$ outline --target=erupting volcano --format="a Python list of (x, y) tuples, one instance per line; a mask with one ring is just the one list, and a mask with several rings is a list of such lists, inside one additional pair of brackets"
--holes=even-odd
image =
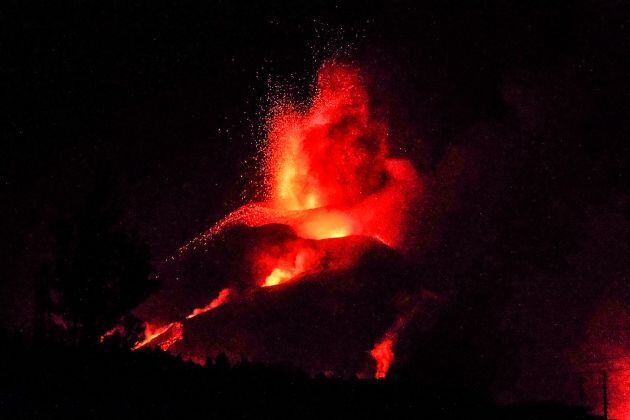
[(387, 123), (374, 112), (362, 72), (353, 66), (328, 61), (319, 69), (314, 96), (308, 104), (297, 104), (286, 100), (276, 104), (268, 119), (264, 169), (267, 197), (266, 201), (244, 205), (178, 251), (159, 271), (163, 289), (135, 311), (146, 323), (145, 337), (135, 348), (157, 345), (197, 361), (221, 352), (268, 362), (294, 363), (312, 373), (357, 374), (368, 372), (378, 378), (383, 378), (394, 360), (396, 341), (406, 321), (419, 305), (419, 299), (400, 299), (411, 294), (400, 270), (402, 259), (408, 249), (410, 224), (417, 221), (423, 190), (422, 182), (410, 161), (391, 156)]

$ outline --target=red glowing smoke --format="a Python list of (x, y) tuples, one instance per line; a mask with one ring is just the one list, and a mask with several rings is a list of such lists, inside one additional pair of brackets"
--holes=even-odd
[[(292, 230), (292, 235), (267, 240), (247, 251), (250, 258), (242, 263), (249, 264), (252, 278), (243, 283), (250, 285), (240, 292), (260, 288), (273, 289), (284, 284), (297, 281), (309, 274), (343, 270), (355, 266), (365, 249), (364, 243), (355, 241), (350, 237), (370, 238), (401, 252), (405, 250), (412, 211), (417, 210), (422, 191), (421, 181), (410, 161), (390, 157), (387, 124), (373, 112), (366, 86), (359, 69), (329, 61), (319, 70), (314, 98), (305, 106), (285, 101), (276, 105), (268, 121), (268, 135), (265, 160), (266, 188), (269, 197), (263, 202), (246, 205), (230, 214), (211, 229), (180, 249), (178, 258), (182, 258), (193, 250), (203, 248), (212, 238), (233, 226), (258, 227), (268, 225), (286, 225)], [(370, 353), (376, 361), (375, 377), (384, 378), (394, 358), (393, 348), (399, 332), (403, 327), (399, 320)], [(136, 348), (159, 342), (161, 346), (167, 345), (183, 333), (180, 319), (160, 327), (147, 323), (146, 338)], [(205, 306), (188, 311), (187, 320), (227, 304), (239, 304), (230, 287), (225, 287), (214, 300)], [(170, 331), (169, 339), (157, 338)], [(341, 246), (332, 238), (342, 238)]]

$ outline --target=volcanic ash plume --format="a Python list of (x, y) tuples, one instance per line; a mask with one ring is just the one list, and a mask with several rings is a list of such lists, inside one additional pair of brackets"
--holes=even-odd
[(402, 272), (403, 257), (409, 246), (409, 226), (418, 216), (423, 190), (420, 178), (409, 161), (390, 156), (387, 124), (372, 111), (366, 86), (359, 69), (329, 61), (319, 71), (314, 96), (308, 105), (284, 101), (276, 105), (267, 123), (268, 133), (265, 152), (265, 173), (267, 200), (242, 206), (185, 246), (159, 270), (164, 285), (161, 291), (135, 311), (147, 324), (147, 337), (135, 347), (159, 345), (197, 361), (221, 352), (267, 362), (283, 362), (296, 365), (312, 373), (355, 374), (369, 370), (377, 377), (384, 377), (394, 357), (395, 341), (404, 327), (405, 313), (414, 312), (420, 302), (398, 304), (409, 285)]

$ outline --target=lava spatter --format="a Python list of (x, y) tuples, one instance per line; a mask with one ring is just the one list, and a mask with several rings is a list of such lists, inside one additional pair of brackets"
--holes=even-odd
[[(406, 250), (411, 216), (415, 217), (423, 191), (422, 181), (410, 161), (390, 155), (387, 123), (372, 110), (368, 91), (360, 69), (353, 66), (330, 61), (320, 67), (313, 98), (308, 104), (300, 104), (285, 100), (276, 104), (268, 119), (264, 166), (266, 200), (247, 204), (229, 214), (210, 229), (180, 249), (170, 262), (174, 265), (189, 254), (204, 249), (214, 237), (238, 225), (254, 228), (270, 225), (286, 225), (293, 234), (277, 239), (271, 239), (246, 254), (250, 257), (241, 264), (251, 265), (251, 280), (240, 282), (238, 287), (228, 284), (216, 289), (219, 295), (204, 306), (188, 309), (187, 315), (160, 326), (147, 322), (145, 339), (136, 345), (135, 349), (156, 344), (171, 346), (183, 337), (185, 323), (202, 317), (213, 316), (218, 306), (239, 305), (252, 290), (265, 290), (271, 293), (285, 285), (318, 273), (346, 270), (356, 266), (366, 248), (365, 242), (351, 238), (362, 238), (402, 252)], [(376, 378), (385, 377), (394, 357), (393, 348), (399, 332), (389, 330), (370, 352), (377, 362)]]

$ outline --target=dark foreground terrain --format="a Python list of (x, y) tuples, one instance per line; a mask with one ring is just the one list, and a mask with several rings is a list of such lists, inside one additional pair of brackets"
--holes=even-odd
[(305, 418), (341, 417), (350, 418), (397, 418), (576, 419), (591, 418), (586, 409), (551, 403), (535, 403), (510, 406), (497, 406), (488, 397), (470, 389), (461, 389), (456, 386), (435, 388), (408, 382), (402, 382), (349, 379), (311, 378), (298, 371), (282, 366), (261, 366), (244, 360), (232, 365), (222, 356), (208, 362), (204, 367), (179, 359), (159, 350), (135, 352), (98, 348), (78, 350), (51, 344), (28, 345), (10, 340), (3, 340), (5, 351), (1, 361), (0, 418), (268, 418), (272, 417)]

